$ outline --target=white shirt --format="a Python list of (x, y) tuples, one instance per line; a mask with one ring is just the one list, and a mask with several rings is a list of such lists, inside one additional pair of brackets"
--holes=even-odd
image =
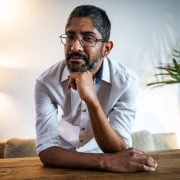
[[(81, 100), (77, 91), (72, 89), (67, 89), (68, 79), (67, 77), (69, 73), (64, 60), (54, 65), (44, 72), (36, 81), (35, 93), (36, 113), (36, 134), (37, 132), (36, 145), (38, 154), (43, 150), (53, 146), (58, 146), (63, 148), (70, 149), (81, 152), (92, 152), (100, 153), (102, 152), (95, 140), (87, 107), (85, 102)], [(103, 60), (102, 71), (102, 78), (99, 83), (94, 83), (94, 88), (104, 112), (109, 121), (110, 124), (124, 139), (128, 148), (132, 146), (131, 133), (132, 126), (135, 118), (136, 111), (135, 104), (138, 88), (138, 80), (136, 74), (121, 65), (118, 61), (111, 60), (108, 58)], [(58, 110), (57, 105), (61, 106), (63, 113), (62, 117), (58, 122)]]

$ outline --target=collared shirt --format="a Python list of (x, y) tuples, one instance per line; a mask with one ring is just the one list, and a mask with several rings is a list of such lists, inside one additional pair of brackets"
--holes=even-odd
[[(78, 91), (71, 89), (67, 89), (68, 79), (67, 77), (69, 73), (64, 59), (48, 69), (37, 79), (35, 91), (36, 113), (36, 130), (37, 136), (36, 140), (37, 152), (39, 154), (43, 150), (53, 146), (57, 146), (81, 152), (102, 152), (95, 140), (86, 103), (79, 97)], [(128, 148), (132, 146), (131, 133), (132, 126), (135, 118), (136, 109), (135, 108), (135, 104), (138, 88), (138, 82), (136, 74), (124, 67), (117, 61), (104, 58), (102, 66), (94, 82), (94, 88), (103, 110), (110, 124), (124, 139)], [(58, 121), (58, 104), (64, 113)]]

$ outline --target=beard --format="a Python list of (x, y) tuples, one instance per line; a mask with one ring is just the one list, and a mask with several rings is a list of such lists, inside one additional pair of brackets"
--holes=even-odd
[[(66, 63), (67, 67), (70, 72), (83, 72), (87, 70), (89, 71), (96, 67), (101, 59), (101, 58), (100, 54), (90, 65), (90, 59), (88, 55), (84, 55), (78, 52), (74, 52), (70, 54), (67, 54), (66, 59)], [(69, 60), (74, 56), (77, 56), (82, 59), (84, 60), (84, 64), (80, 66), (79, 67), (79, 63), (75, 62), (71, 62), (70, 64)]]

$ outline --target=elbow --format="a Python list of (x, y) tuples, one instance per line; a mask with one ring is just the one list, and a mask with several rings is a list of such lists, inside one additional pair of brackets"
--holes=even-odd
[(46, 154), (45, 151), (46, 150), (42, 151), (41, 151), (38, 156), (39, 156), (40, 159), (42, 163), (46, 166), (50, 166), (50, 164), (48, 162), (47, 156), (44, 154)]
[(44, 150), (39, 153), (39, 157), (42, 163), (47, 166), (61, 167), (62, 165), (61, 159), (63, 155), (62, 149), (59, 147), (57, 147), (53, 146), (55, 147), (50, 147)]
[(54, 162), (56, 161), (54, 161), (55, 157), (51, 155), (54, 153), (50, 152), (54, 149), (52, 147), (47, 149), (46, 149), (40, 152), (39, 155), (38, 155), (42, 163), (46, 166), (55, 166)]

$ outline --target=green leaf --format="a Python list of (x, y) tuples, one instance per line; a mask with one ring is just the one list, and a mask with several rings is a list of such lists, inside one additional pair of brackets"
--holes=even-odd
[(175, 59), (173, 59), (174, 65), (178, 74), (179, 76), (180, 74), (180, 67), (178, 63), (177, 63)]
[(173, 54), (174, 57), (180, 58), (180, 51), (178, 51), (175, 49), (173, 49), (173, 51), (179, 54), (177, 55), (175, 55)]
[(180, 81), (166, 80), (168, 81), (155, 82), (147, 84), (147, 86), (156, 85), (158, 85), (162, 86), (167, 84), (171, 84), (180, 83)]
[(156, 68), (160, 69), (170, 72), (168, 71), (176, 72), (176, 68), (163, 67), (158, 67)]
[[(153, 82), (146, 85), (149, 86), (155, 86), (152, 88), (161, 87), (165, 85), (171, 84), (180, 83), (180, 62), (175, 59), (171, 59), (174, 61), (171, 63), (165, 64), (161, 64), (161, 66), (157, 67), (159, 69), (163, 71), (163, 72), (156, 74), (154, 75), (157, 76), (161, 76), (165, 79), (159, 82)], [(174, 49), (175, 56), (173, 53), (173, 56), (180, 58), (180, 52)], [(172, 80), (167, 80), (166, 81), (167, 77), (172, 78)]]
[(162, 75), (162, 76), (169, 75), (169, 73), (158, 73), (160, 74), (155, 74), (155, 76)]

